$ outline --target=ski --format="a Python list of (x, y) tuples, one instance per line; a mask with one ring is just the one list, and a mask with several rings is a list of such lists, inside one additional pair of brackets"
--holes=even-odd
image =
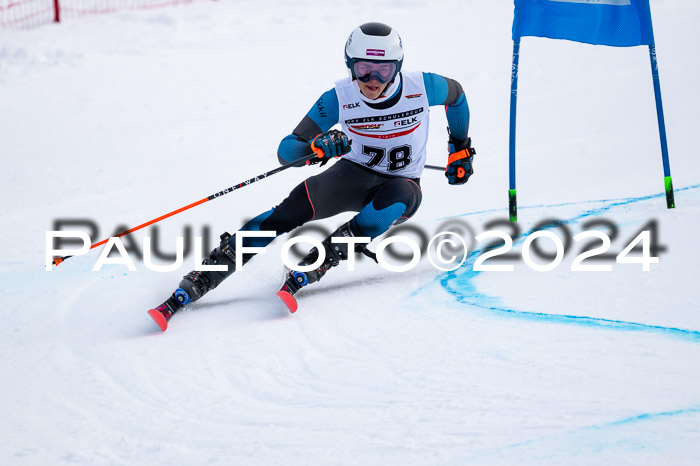
[(168, 328), (168, 322), (175, 313), (186, 306), (190, 301), (189, 295), (182, 289), (178, 288), (167, 300), (160, 305), (152, 309), (147, 312), (163, 332)]
[[(158, 306), (147, 311), (148, 314), (163, 332), (168, 329), (168, 324), (173, 315), (190, 303), (190, 296), (185, 290), (178, 288), (167, 300)], [(292, 314), (298, 309), (298, 304), (294, 296), (300, 289), (308, 284), (308, 280), (306, 274), (285, 268), (284, 279), (283, 283), (277, 294)]]
[(294, 313), (298, 308), (298, 304), (294, 296), (300, 289), (308, 284), (308, 280), (305, 273), (290, 270), (285, 267), (284, 281), (280, 289), (277, 293), (277, 295), (289, 309), (290, 313)]

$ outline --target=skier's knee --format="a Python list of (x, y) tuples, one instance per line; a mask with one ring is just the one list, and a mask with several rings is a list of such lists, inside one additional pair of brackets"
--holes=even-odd
[(375, 238), (385, 232), (393, 225), (402, 223), (415, 214), (422, 200), (422, 193), (419, 185), (413, 180), (399, 178), (387, 184), (375, 197), (372, 202), (365, 206), (351, 222), (351, 226), (356, 229), (358, 234)]
[(361, 236), (367, 236), (373, 239), (379, 236), (388, 230), (390, 226), (402, 218), (406, 210), (406, 205), (400, 202), (395, 203), (382, 209), (378, 209), (374, 202), (362, 209), (350, 222), (351, 227)]

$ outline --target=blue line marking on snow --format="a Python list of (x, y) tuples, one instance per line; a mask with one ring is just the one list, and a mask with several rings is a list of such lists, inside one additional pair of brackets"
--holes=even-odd
[(692, 415), (700, 413), (700, 406), (694, 406), (689, 408), (652, 413), (645, 413), (614, 421), (607, 422), (599, 424), (590, 425), (556, 434), (508, 445), (504, 448), (514, 448), (523, 447), (560, 437), (571, 435), (578, 435), (585, 432), (598, 431), (641, 422), (686, 415)]
[(591, 426), (590, 428), (604, 428), (604, 427), (621, 425), (633, 423), (641, 421), (651, 420), (663, 417), (669, 417), (681, 415), (700, 413), (700, 407), (696, 406), (690, 408), (668, 411), (653, 413), (645, 413), (619, 420), (610, 422), (600, 425)]
[[(639, 331), (656, 333), (700, 343), (700, 331), (652, 325), (633, 322), (573, 315), (563, 315), (511, 309), (500, 306), (498, 297), (490, 296), (478, 291), (473, 281), (481, 272), (472, 270), (474, 263), (483, 250), (475, 250), (469, 254), (464, 264), (457, 270), (443, 273), (436, 278), (439, 283), (457, 302), (480, 308), (488, 311), (502, 313), (510, 317), (540, 322), (601, 328), (624, 331)], [(665, 193), (628, 198), (554, 204), (523, 207), (519, 210), (547, 207), (554, 207), (600, 203), (605, 203), (600, 207), (589, 209), (580, 214), (568, 219), (561, 219), (561, 223), (566, 224), (575, 223), (582, 219), (608, 211), (616, 207), (628, 205), (656, 198), (665, 197)], [(500, 208), (465, 214), (460, 216), (470, 216), (507, 210)], [(686, 187), (673, 190), (679, 192), (700, 188), (700, 183)], [(513, 246), (522, 243), (530, 232), (526, 232), (518, 240), (514, 240)]]

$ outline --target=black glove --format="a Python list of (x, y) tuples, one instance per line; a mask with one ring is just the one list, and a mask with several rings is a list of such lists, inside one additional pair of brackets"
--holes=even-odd
[(466, 183), (469, 178), (473, 173), (473, 157), (476, 153), (475, 149), (471, 147), (471, 137), (463, 141), (454, 139), (450, 136), (448, 143), (448, 150), (450, 153), (445, 173), (445, 175), (448, 179), (448, 183), (452, 185)]
[(342, 156), (350, 152), (351, 148), (351, 142), (343, 131), (331, 130), (327, 132), (317, 135), (311, 142), (311, 149), (317, 155), (317, 159), (312, 160), (307, 164), (321, 163), (322, 167), (329, 159)]

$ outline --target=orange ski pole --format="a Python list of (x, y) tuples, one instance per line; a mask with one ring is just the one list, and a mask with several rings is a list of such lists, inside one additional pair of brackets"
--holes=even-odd
[[(209, 201), (216, 199), (224, 195), (280, 172), (288, 168), (302, 165), (314, 159), (318, 156), (314, 153), (293, 162), (288, 163), (259, 175), (211, 195), (198, 201), (156, 218), (130, 229), (113, 236), (116, 237), (121, 237), (156, 223)], [(66, 256), (62, 257), (53, 257), (53, 265), (56, 266), (72, 256)], [(90, 250), (105, 244), (110, 239), (108, 238), (92, 245)]]

